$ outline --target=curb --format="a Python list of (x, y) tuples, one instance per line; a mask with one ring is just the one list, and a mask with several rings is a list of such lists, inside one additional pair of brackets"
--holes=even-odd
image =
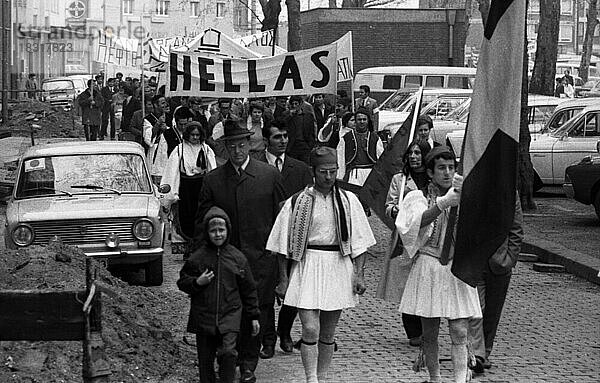
[(547, 263), (563, 265), (568, 272), (585, 279), (590, 282), (600, 285), (600, 258), (591, 256), (583, 253), (568, 249), (554, 242), (532, 236), (526, 234), (521, 251), (525, 253), (531, 253), (539, 256), (540, 261)]

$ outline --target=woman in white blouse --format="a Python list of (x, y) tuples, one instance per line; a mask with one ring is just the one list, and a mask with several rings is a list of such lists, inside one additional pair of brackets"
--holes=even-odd
[(183, 130), (183, 142), (174, 149), (168, 159), (162, 179), (162, 184), (170, 185), (170, 190), (165, 196), (164, 201), (167, 208), (177, 202), (172, 208), (174, 216), (175, 227), (178, 233), (188, 241), (193, 237), (195, 216), (197, 209), (198, 196), (204, 176), (210, 171), (217, 168), (214, 151), (205, 143), (208, 128), (199, 122), (193, 121), (186, 125)]

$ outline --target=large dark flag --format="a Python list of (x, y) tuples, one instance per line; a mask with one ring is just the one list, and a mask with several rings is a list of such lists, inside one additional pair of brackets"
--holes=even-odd
[(369, 206), (386, 225), (391, 229), (395, 229), (394, 221), (385, 215), (385, 206), (388, 190), (393, 176), (402, 170), (403, 165), (402, 159), (409, 143), (412, 130), (414, 140), (414, 135), (416, 120), (420, 113), (422, 100), (422, 87), (416, 94), (412, 111), (392, 138), (370, 173), (362, 188), (358, 190), (347, 189), (358, 193), (362, 201), (365, 201)]
[(525, 0), (492, 0), (485, 29), (479, 60), (462, 155), (463, 181), (452, 272), (460, 279), (473, 286), (480, 278), (489, 258), (505, 240), (513, 221), (515, 207), (519, 136), (525, 19)]

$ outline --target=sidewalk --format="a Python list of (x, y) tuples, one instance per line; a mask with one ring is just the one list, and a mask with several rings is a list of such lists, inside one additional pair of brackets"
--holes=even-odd
[[(490, 358), (494, 366), (484, 374), (475, 378), (473, 382), (531, 382), (565, 382), (590, 383), (599, 381), (598, 370), (600, 363), (600, 326), (600, 287), (570, 274), (547, 274), (534, 272), (529, 263), (519, 263), (515, 269), (497, 336), (495, 348)], [(366, 274), (368, 289), (358, 306), (343, 313), (336, 336), (340, 349), (335, 355), (328, 382), (400, 382), (413, 383), (426, 381), (428, 377), (425, 371), (418, 373), (412, 372), (412, 364), (419, 350), (409, 346), (403, 330), (397, 304), (388, 303), (374, 297), (386, 246), (389, 240), (389, 232), (377, 218), (371, 216), (370, 221), (379, 243), (372, 251), (374, 258), (369, 259)], [(257, 372), (258, 382), (305, 382), (299, 351), (284, 355), (277, 345), (275, 358), (260, 361)], [(442, 321), (440, 336), (440, 352), (442, 375), (445, 383), (451, 380), (450, 343), (446, 321)], [(300, 327), (298, 319), (291, 334), (295, 341), (300, 338)]]

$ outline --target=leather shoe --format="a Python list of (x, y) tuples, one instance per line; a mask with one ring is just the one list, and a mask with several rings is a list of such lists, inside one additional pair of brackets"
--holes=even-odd
[(410, 338), (409, 341), (409, 345), (413, 347), (417, 347), (421, 346), (422, 342), (421, 336), (417, 336), (419, 337)]
[(280, 336), (280, 349), (287, 353), (293, 352), (293, 342), (290, 336), (288, 335), (283, 335), (285, 336)]
[(272, 346), (263, 346), (262, 350), (261, 350), (259, 355), (261, 359), (269, 359), (273, 357), (274, 355), (274, 347)]
[(244, 370), (241, 375), (240, 379), (240, 383), (254, 383), (256, 382), (256, 378), (253, 371), (251, 370)]

